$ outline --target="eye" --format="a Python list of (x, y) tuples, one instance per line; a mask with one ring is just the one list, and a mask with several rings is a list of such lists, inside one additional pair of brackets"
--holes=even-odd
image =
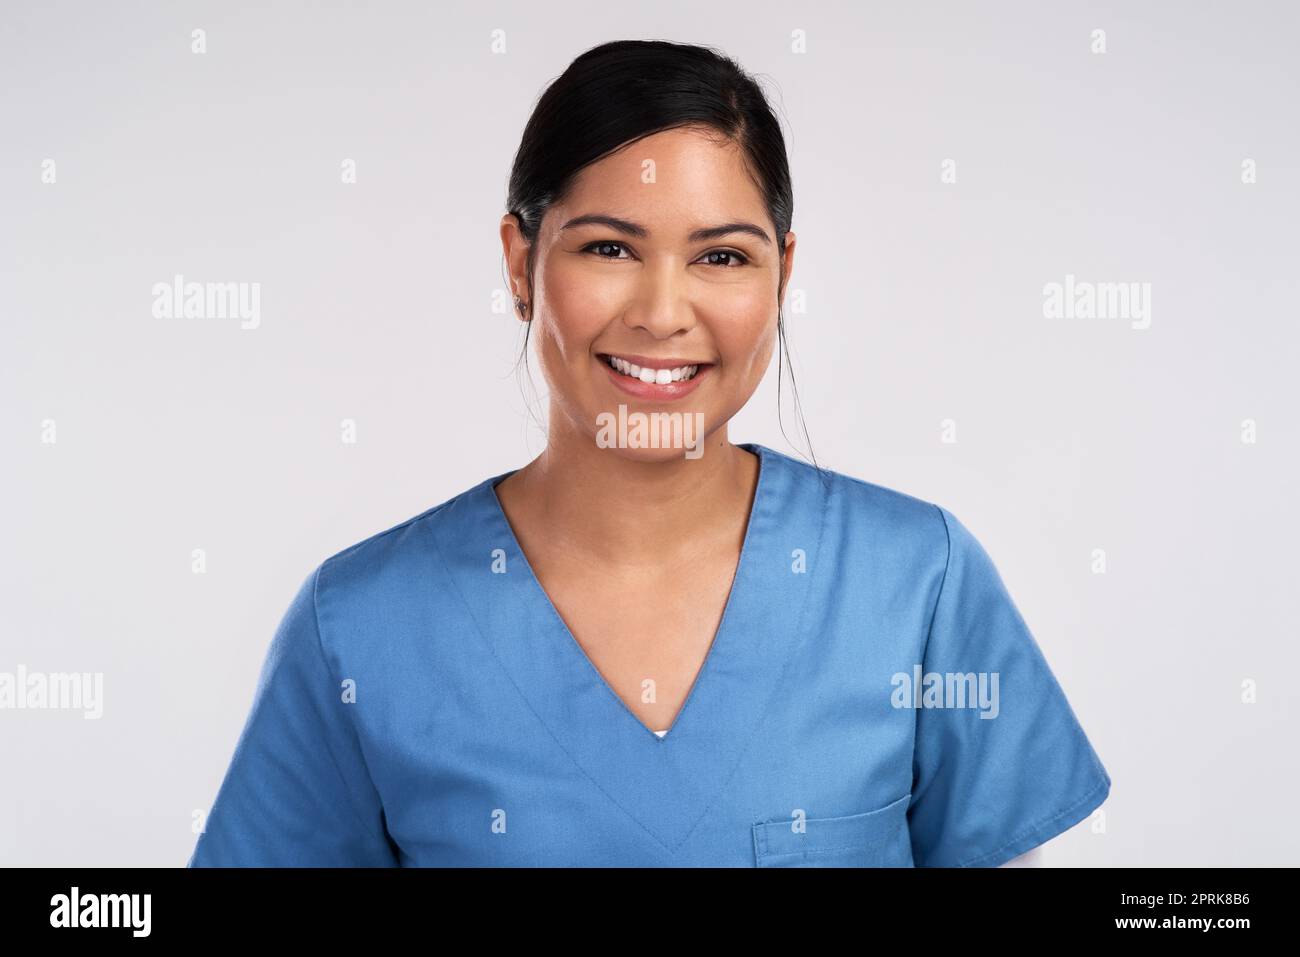
[(605, 251), (612, 249), (618, 251), (627, 249), (624, 245), (620, 243), (612, 241), (595, 241), (583, 247), (583, 252), (592, 252), (599, 258), (603, 258), (611, 260), (617, 260), (623, 258), (617, 255), (608, 255)]
[(731, 257), (738, 262), (732, 263), (714, 261), (705, 264), (720, 266), (724, 268), (736, 268), (746, 265), (749, 261), (747, 257), (740, 253), (732, 250), (721, 249), (711, 251), (705, 254), (705, 259), (716, 256)]

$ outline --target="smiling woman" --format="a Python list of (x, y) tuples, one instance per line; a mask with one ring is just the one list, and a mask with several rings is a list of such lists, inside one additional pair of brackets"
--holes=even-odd
[[(546, 449), (538, 456), (326, 559), (307, 577), (273, 639), (248, 719), (191, 865), (990, 866), (1007, 863), (1082, 820), (1106, 798), (1111, 782), (989, 557), (968, 529), (944, 507), (728, 437), (728, 423), (754, 394), (783, 335), (781, 305), (794, 266), (793, 193), (781, 127), (756, 82), (730, 59), (708, 48), (657, 41), (616, 41), (582, 53), (539, 99), (515, 157), (500, 234), (515, 305), (550, 386)], [(697, 445), (605, 441), (603, 422), (673, 415), (699, 423)], [(897, 674), (946, 675), (999, 692), (996, 710), (953, 696), (895, 695)]]
[[(633, 399), (676, 409), (689, 397), (692, 411), (702, 413), (717, 453), (713, 476), (739, 469), (737, 454), (727, 442), (727, 422), (753, 394), (768, 366), (781, 327), (780, 302), (793, 265), (796, 239), (789, 229), (788, 171), (782, 167), (780, 198), (770, 202), (755, 182), (744, 146), (707, 128), (681, 125), (638, 137), (574, 172), (561, 191), (533, 169), (514, 177), (510, 212), (501, 223), (502, 240), (522, 318), (537, 328), (539, 354), (553, 398), (548, 447), (574, 449), (566, 467), (576, 470), (595, 450), (590, 436), (598, 414)], [(529, 223), (530, 189), (554, 196), (542, 216)], [(545, 458), (503, 485), (506, 497), (547, 466)], [(546, 137), (564, 139), (565, 130), (544, 126)], [(773, 118), (770, 133), (779, 148), (780, 134)], [(661, 456), (641, 459), (641, 464), (665, 461)], [(735, 512), (744, 508), (733, 494)]]

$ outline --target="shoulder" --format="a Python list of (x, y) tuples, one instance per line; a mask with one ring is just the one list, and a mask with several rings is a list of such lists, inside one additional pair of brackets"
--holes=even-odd
[(395, 524), (334, 552), (319, 563), (314, 572), (317, 601), (351, 595), (382, 596), (416, 581), (430, 587), (441, 577), (430, 564), (435, 561), (434, 540), (440, 529), (472, 507), (476, 498), (488, 484), (502, 476), (492, 476), (476, 485)]
[(797, 484), (809, 488), (820, 487), (828, 523), (841, 529), (847, 534), (864, 538), (878, 545), (915, 548), (944, 559), (948, 549), (952, 513), (942, 506), (907, 492), (844, 472), (814, 465), (765, 448), (766, 453), (775, 457), (795, 478)]

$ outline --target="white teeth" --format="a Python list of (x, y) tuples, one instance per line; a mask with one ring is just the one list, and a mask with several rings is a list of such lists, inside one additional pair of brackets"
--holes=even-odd
[(648, 383), (664, 385), (679, 381), (686, 381), (690, 379), (698, 372), (699, 366), (693, 365), (669, 369), (659, 369), (643, 368), (614, 356), (606, 356), (607, 362), (614, 368), (621, 373)]

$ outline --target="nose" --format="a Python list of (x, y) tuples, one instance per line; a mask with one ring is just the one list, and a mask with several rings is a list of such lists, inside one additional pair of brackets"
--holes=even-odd
[(688, 277), (683, 274), (679, 264), (675, 264), (666, 257), (664, 261), (643, 272), (624, 311), (623, 321), (630, 329), (643, 329), (656, 339), (667, 339), (675, 335), (689, 331), (696, 325), (695, 310), (688, 293)]

